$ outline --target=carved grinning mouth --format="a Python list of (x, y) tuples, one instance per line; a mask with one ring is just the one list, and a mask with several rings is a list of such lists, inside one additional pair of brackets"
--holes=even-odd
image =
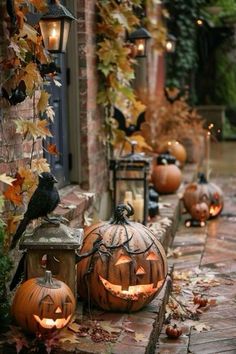
[(155, 288), (153, 283), (149, 284), (143, 284), (139, 285), (129, 286), (127, 290), (123, 290), (121, 286), (120, 285), (116, 285), (103, 278), (103, 277), (99, 275), (99, 277), (107, 291), (111, 293), (111, 294), (115, 296), (126, 300), (130, 300), (137, 301), (141, 298), (147, 298), (154, 294), (162, 284), (164, 281), (160, 281), (159, 280), (157, 288), (156, 286)]
[(70, 314), (67, 318), (59, 318), (55, 320), (54, 320), (50, 318), (44, 318), (40, 319), (40, 317), (34, 314), (35, 315), (33, 315), (35, 319), (41, 326), (42, 327), (47, 329), (51, 329), (54, 327), (58, 329), (60, 329), (64, 327), (69, 323), (71, 316)]

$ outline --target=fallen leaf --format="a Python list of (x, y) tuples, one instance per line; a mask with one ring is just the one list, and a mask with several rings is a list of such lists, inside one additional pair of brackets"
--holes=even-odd
[(67, 326), (67, 328), (75, 333), (79, 333), (81, 328), (81, 325), (80, 325), (75, 322), (71, 323)]
[(197, 323), (199, 324), (195, 324), (193, 327), (197, 332), (208, 331), (212, 328), (211, 327), (206, 325), (205, 323)]
[(136, 342), (141, 342), (145, 340), (146, 338), (146, 336), (144, 334), (140, 333), (135, 333), (135, 334), (134, 338)]
[(102, 328), (110, 333), (119, 333), (121, 332), (121, 328), (117, 327), (113, 325), (112, 324), (110, 321), (103, 321), (99, 322), (99, 323)]

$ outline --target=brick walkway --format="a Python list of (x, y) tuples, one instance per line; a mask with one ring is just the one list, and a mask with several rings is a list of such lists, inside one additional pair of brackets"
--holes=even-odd
[(216, 299), (216, 304), (205, 311), (200, 315), (200, 322), (208, 326), (210, 330), (199, 332), (193, 329), (193, 325), (185, 325), (182, 321), (183, 335), (176, 340), (170, 339), (165, 335), (165, 328), (163, 328), (155, 354), (181, 354), (192, 353), (197, 354), (236, 353), (236, 166), (235, 151), (236, 143), (223, 143), (215, 146), (212, 155), (211, 165), (214, 172), (211, 180), (221, 186), (225, 194), (225, 206), (222, 215), (217, 219), (209, 221), (206, 227), (202, 228), (186, 228), (182, 223), (179, 228), (175, 237), (173, 245), (173, 249), (178, 248), (179, 256), (176, 258), (170, 258), (170, 263), (174, 263), (176, 272), (185, 271), (193, 271), (198, 267), (207, 274), (213, 274), (215, 280), (219, 282), (218, 286), (210, 287), (204, 290), (204, 294), (210, 299)]

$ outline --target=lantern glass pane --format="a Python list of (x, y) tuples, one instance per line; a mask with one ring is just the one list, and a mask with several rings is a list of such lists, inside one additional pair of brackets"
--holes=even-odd
[(146, 50), (145, 45), (146, 47), (146, 43), (145, 39), (136, 39), (135, 42), (135, 44), (137, 48), (137, 56), (145, 56)]
[[(139, 222), (143, 222), (144, 218), (144, 202), (145, 198), (144, 193), (144, 180), (143, 171), (124, 171), (120, 170), (122, 171), (117, 171), (116, 192), (116, 204), (123, 203), (129, 203), (133, 206), (134, 210), (134, 215), (128, 219), (132, 220)], [(120, 177), (123, 180), (119, 180)]]
[(64, 23), (63, 33), (62, 48), (62, 52), (65, 52), (66, 50), (66, 49), (68, 38), (70, 27), (71, 22), (70, 24), (70, 22), (65, 20)]
[(41, 21), (40, 22), (40, 27), (42, 34), (45, 48), (50, 51), (58, 51), (60, 50), (60, 46), (61, 26), (61, 20), (43, 20)]

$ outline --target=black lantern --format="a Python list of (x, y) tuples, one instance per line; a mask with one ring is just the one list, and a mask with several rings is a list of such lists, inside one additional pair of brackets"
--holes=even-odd
[(48, 5), (48, 12), (44, 14), (41, 18), (39, 22), (45, 48), (49, 51), (53, 53), (65, 53), (71, 23), (75, 18), (66, 8), (55, 0), (49, 0)]
[(176, 37), (170, 34), (168, 34), (166, 42), (166, 50), (168, 53), (172, 53), (175, 52), (176, 44)]
[(148, 41), (151, 37), (151, 35), (145, 28), (141, 27), (133, 32), (129, 35), (129, 40), (134, 43), (137, 49), (137, 52), (136, 57), (145, 57), (146, 55), (147, 39)]
[(135, 153), (134, 150), (137, 143), (133, 140), (131, 143), (132, 148), (132, 152), (125, 156), (115, 159), (110, 160), (110, 168), (113, 173), (113, 205), (115, 210), (116, 205), (122, 203), (129, 203), (133, 206), (134, 210), (134, 215), (129, 219), (145, 224), (147, 223), (149, 194), (148, 191), (148, 175), (150, 170), (151, 162), (151, 158), (147, 157), (144, 153)]

